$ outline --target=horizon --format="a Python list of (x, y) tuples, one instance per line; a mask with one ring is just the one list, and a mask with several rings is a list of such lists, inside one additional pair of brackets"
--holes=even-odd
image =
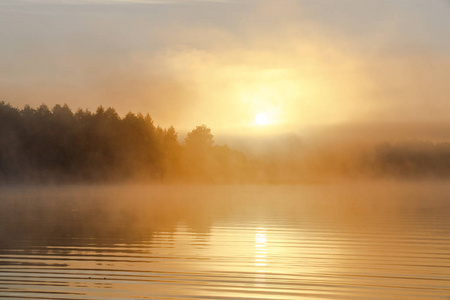
[[(435, 143), (450, 141), (450, 120), (437, 120), (435, 121), (383, 121), (361, 122), (346, 122), (335, 124), (329, 124), (313, 125), (306, 128), (286, 127), (280, 129), (276, 124), (260, 124), (238, 127), (236, 131), (232, 132), (228, 131), (212, 131), (214, 138), (218, 145), (226, 144), (239, 150), (243, 150), (253, 143), (259, 146), (269, 145), (276, 141), (281, 141), (294, 138), (306, 142), (316, 144), (350, 143), (358, 141), (364, 144), (370, 144), (386, 142), (419, 142), (423, 141)], [(101, 105), (94, 109), (79, 107), (71, 107), (66, 103), (56, 103), (53, 108), (44, 103), (34, 107), (26, 104), (22, 107), (15, 106), (8, 102), (2, 101), (5, 105), (11, 105), (12, 108), (21, 110), (28, 107), (34, 111), (44, 104), (51, 112), (56, 107), (62, 107), (66, 105), (74, 115), (77, 111), (83, 111), (95, 114), (97, 109), (101, 108), (106, 109), (113, 109), (121, 119), (125, 118), (127, 114), (142, 115), (147, 115), (152, 118), (155, 126), (165, 130), (171, 127), (173, 127), (178, 137), (178, 142), (183, 142), (187, 134), (198, 126), (204, 125), (210, 127), (208, 124), (197, 124), (192, 128), (180, 130), (172, 125), (164, 127), (157, 123), (150, 112), (146, 111), (129, 111), (124, 114), (119, 114), (115, 108)], [(246, 139), (244, 148), (240, 147)]]

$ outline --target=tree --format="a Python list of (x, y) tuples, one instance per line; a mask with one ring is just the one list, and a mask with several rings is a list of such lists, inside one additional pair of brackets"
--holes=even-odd
[(210, 148), (212, 147), (214, 142), (212, 132), (211, 134), (211, 129), (210, 129), (205, 125), (200, 125), (202, 126), (197, 126), (195, 129), (188, 133), (186, 138), (185, 139), (186, 148), (205, 149)]

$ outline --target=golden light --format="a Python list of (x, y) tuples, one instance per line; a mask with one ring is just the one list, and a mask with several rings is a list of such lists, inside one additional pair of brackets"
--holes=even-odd
[(259, 113), (255, 116), (255, 120), (256, 124), (261, 125), (267, 125), (269, 120), (268, 121), (268, 117), (267, 114), (263, 113)]
[(265, 267), (266, 265), (267, 243), (267, 239), (266, 235), (265, 230), (264, 228), (258, 228), (258, 229), (255, 235), (255, 256), (254, 254), (255, 260), (255, 266), (260, 267)]

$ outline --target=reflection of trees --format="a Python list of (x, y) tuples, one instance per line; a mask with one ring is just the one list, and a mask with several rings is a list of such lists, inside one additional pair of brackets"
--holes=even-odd
[(448, 222), (434, 222), (438, 220), (448, 220), (450, 216), (450, 204), (447, 199), (449, 187), (444, 183), (423, 184), (387, 181), (382, 183), (329, 185), (322, 186), (306, 185), (197, 185), (67, 186), (20, 188), (2, 190), (0, 196), (0, 251), (17, 247), (63, 245), (106, 245), (151, 243), (159, 232), (171, 236), (182, 228), (194, 234), (204, 235), (216, 226), (221, 227), (225, 224), (254, 228), (255, 224), (267, 224), (267, 220), (304, 230), (309, 227), (314, 233), (316, 225), (319, 233), (327, 226), (335, 230), (365, 230), (369, 228), (385, 230), (384, 224), (398, 224), (405, 221), (405, 228), (411, 229), (411, 220), (420, 220), (416, 225), (427, 224), (429, 229), (448, 230)]
[[(82, 193), (87, 187), (79, 187), (79, 196), (64, 196), (53, 190), (51, 194), (40, 195), (29, 195), (18, 198), (4, 198), (0, 205), (0, 249), (45, 245), (83, 245), (87, 244), (110, 245), (120, 243), (133, 243), (150, 242), (155, 233), (162, 232), (170, 235), (174, 233), (180, 224), (185, 224), (191, 230), (195, 232), (208, 232), (211, 225), (210, 217), (205, 210), (209, 208), (192, 201), (182, 201), (172, 198), (166, 199), (160, 195), (157, 199), (151, 199), (134, 195), (134, 199), (129, 199), (123, 191), (116, 191), (116, 195), (105, 195)], [(130, 189), (126, 192), (129, 195), (134, 193)]]

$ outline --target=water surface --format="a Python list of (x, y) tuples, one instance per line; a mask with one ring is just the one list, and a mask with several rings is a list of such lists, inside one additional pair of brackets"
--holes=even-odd
[(247, 186), (182, 186), (178, 185), (120, 186), (19, 187), (3, 188), (0, 193), (0, 298), (15, 299), (450, 299), (450, 187), (444, 183), (384, 183), (303, 186), (299, 185)]

